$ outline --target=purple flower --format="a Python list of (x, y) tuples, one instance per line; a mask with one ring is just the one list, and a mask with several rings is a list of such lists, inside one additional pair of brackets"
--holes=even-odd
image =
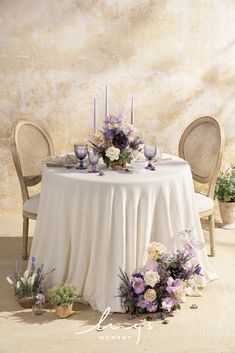
[(113, 145), (117, 148), (119, 148), (121, 150), (126, 148), (128, 144), (128, 137), (121, 131), (117, 133), (113, 138)]
[(118, 124), (122, 122), (123, 118), (124, 117), (120, 114), (117, 116), (111, 115), (107, 115), (105, 118), (105, 124)]
[(145, 273), (146, 272), (150, 270), (157, 271), (158, 266), (157, 262), (154, 261), (150, 259), (148, 259), (143, 269)]
[(180, 279), (175, 279), (175, 280), (171, 277), (169, 277), (167, 281), (167, 286), (166, 291), (167, 289), (168, 293), (175, 292), (179, 291), (181, 288), (181, 284), (182, 284)]
[(198, 263), (195, 267), (194, 272), (195, 274), (203, 276), (203, 275), (201, 271), (202, 269), (200, 265)]
[(104, 130), (103, 134), (105, 139), (107, 139), (105, 140), (111, 139), (116, 135), (117, 131), (117, 129), (110, 129), (107, 127), (105, 127)]
[(143, 295), (141, 295), (140, 297), (139, 295), (137, 306), (138, 306), (144, 309), (144, 307), (145, 309), (148, 303), (145, 299)]
[(139, 294), (143, 292), (145, 288), (144, 281), (141, 277), (138, 277), (134, 276), (132, 280), (132, 286), (135, 291), (136, 294)]
[(146, 306), (146, 310), (149, 312), (155, 312), (157, 309), (157, 303), (150, 302), (152, 303), (148, 303)]
[(175, 300), (174, 299), (170, 297), (165, 297), (167, 298), (163, 298), (162, 303), (162, 308), (168, 311), (169, 312), (170, 312), (172, 308), (175, 304)]
[(192, 229), (188, 229), (188, 230), (181, 231), (178, 235), (183, 244), (184, 248), (185, 252), (186, 251), (193, 256), (196, 256), (196, 250), (194, 249), (202, 249), (205, 245), (204, 243), (198, 240), (195, 240), (191, 238), (191, 235)]
[(44, 295), (40, 293), (36, 295), (36, 299), (37, 303), (39, 303), (44, 304), (46, 300), (45, 295)]

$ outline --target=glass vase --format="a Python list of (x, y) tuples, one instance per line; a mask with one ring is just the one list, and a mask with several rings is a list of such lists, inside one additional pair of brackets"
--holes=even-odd
[(41, 315), (43, 312), (43, 307), (42, 303), (38, 302), (36, 302), (32, 308), (32, 312), (36, 315)]

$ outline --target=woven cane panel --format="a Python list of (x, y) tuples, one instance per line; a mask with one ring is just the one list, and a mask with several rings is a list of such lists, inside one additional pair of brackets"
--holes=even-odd
[(40, 130), (35, 127), (31, 125), (24, 125), (19, 128), (16, 142), (18, 150), (22, 168), (23, 176), (40, 175), (42, 171), (42, 163), (49, 155), (49, 146), (46, 138)]
[(218, 131), (217, 127), (211, 124), (207, 123), (202, 123), (194, 128), (189, 134), (186, 139), (184, 146), (184, 156), (190, 165), (192, 172), (199, 177), (203, 179), (209, 179), (213, 174), (215, 166), (216, 168), (217, 159), (219, 151), (219, 138)]

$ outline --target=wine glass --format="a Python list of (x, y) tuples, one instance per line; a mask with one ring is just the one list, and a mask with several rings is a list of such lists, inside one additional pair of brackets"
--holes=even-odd
[(148, 165), (147, 165), (146, 169), (150, 169), (154, 168), (153, 163), (152, 165), (151, 161), (156, 155), (156, 146), (146, 145), (144, 147), (144, 154), (148, 161)]
[(159, 163), (162, 158), (163, 154), (163, 150), (162, 147), (157, 146), (156, 151), (156, 163)]
[(98, 162), (100, 157), (98, 152), (94, 150), (92, 151), (88, 151), (88, 158), (89, 162), (91, 165), (91, 170), (88, 172), (92, 173), (96, 173), (99, 172), (99, 171), (96, 166)]
[(87, 169), (87, 168), (83, 163), (83, 159), (87, 156), (88, 150), (87, 144), (81, 144), (79, 143), (74, 145), (74, 152), (77, 157), (78, 158), (80, 162), (78, 167), (75, 168), (81, 170)]

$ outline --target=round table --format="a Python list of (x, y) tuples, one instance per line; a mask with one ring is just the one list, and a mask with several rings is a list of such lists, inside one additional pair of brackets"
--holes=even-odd
[[(44, 263), (46, 271), (55, 267), (56, 271), (48, 277), (48, 286), (56, 285), (62, 282), (72, 283), (81, 290), (83, 297), (93, 308), (102, 312), (109, 306), (112, 312), (119, 312), (123, 311), (117, 292), (120, 282), (118, 275), (120, 268), (129, 274), (144, 264), (146, 248), (151, 241), (161, 242), (170, 249), (174, 250), (179, 247), (179, 240), (178, 233), (190, 226), (194, 226), (193, 235), (197, 240), (203, 240), (203, 236), (199, 216), (194, 204), (194, 191), (192, 177), (189, 165), (178, 157), (173, 157), (169, 160), (162, 160), (154, 171), (145, 170), (139, 174), (129, 173), (123, 173), (111, 170), (104, 170), (104, 176), (73, 169), (44, 167), (38, 216), (30, 255), (36, 257), (38, 266)], [(215, 279), (216, 275), (209, 264), (205, 248), (197, 251), (197, 261), (202, 267), (205, 276), (197, 278), (197, 285), (203, 287), (210, 281)]]

